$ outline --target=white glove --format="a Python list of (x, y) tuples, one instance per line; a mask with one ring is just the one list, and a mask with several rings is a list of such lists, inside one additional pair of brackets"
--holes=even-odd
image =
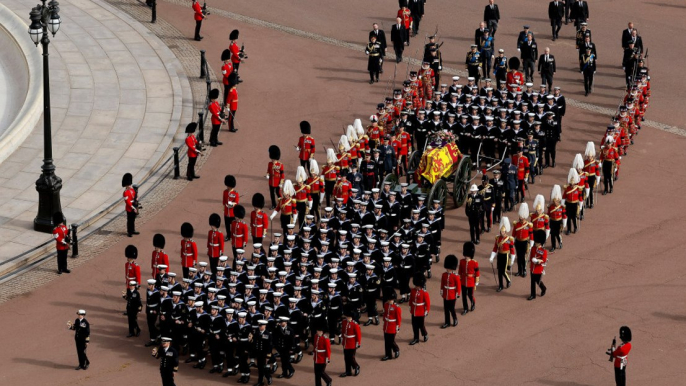
[(548, 239), (550, 234), (550, 230), (548, 229), (544, 232), (546, 232), (546, 240)]
[(320, 204), (324, 202), (325, 200), (325, 195), (324, 193), (320, 193)]
[(534, 243), (533, 239), (532, 241), (531, 239), (529, 243), (530, 244), (530, 248), (533, 247)]
[(596, 184), (599, 184), (600, 182), (601, 177), (598, 175), (596, 175)]
[(585, 188), (585, 194), (587, 198), (589, 196), (590, 188)]
[(298, 151), (302, 150), (299, 148), (301, 147), (296, 146), (295, 149)]
[(270, 216), (270, 220), (273, 220), (276, 216), (278, 212), (276, 211), (274, 211)]
[(563, 219), (563, 228), (566, 228), (567, 226), (567, 219)]
[(442, 66), (439, 66), (438, 69), (441, 70), (442, 70)]
[(564, 199), (562, 199), (561, 202), (561, 206), (565, 206), (565, 204), (566, 200)]
[(519, 52), (521, 52), (521, 49), (519, 48), (516, 50)]
[(540, 263), (539, 262), (539, 259), (535, 258), (532, 258), (531, 261), (536, 264)]
[(511, 254), (510, 261), (510, 265), (513, 265), (514, 261), (516, 256), (513, 254), (512, 256)]
[(496, 252), (492, 252), (490, 256), (489, 261), (490, 263), (494, 263), (493, 262), (496, 256)]
[(308, 204), (309, 209), (311, 210), (313, 205), (313, 201), (309, 201)]
[(620, 160), (623, 158), (620, 156), (619, 159)]

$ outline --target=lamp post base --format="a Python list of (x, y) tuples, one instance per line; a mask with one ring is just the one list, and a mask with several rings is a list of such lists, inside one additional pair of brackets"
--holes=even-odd
[(62, 211), (61, 206), (60, 193), (62, 186), (62, 180), (52, 172), (47, 173), (44, 171), (36, 182), (36, 189), (39, 194), (39, 201), (38, 214), (34, 221), (34, 230), (39, 232), (52, 233), (54, 226), (52, 223), (52, 216), (55, 212)]

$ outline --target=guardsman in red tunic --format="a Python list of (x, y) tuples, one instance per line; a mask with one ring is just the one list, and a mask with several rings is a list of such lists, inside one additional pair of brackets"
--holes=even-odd
[(136, 283), (140, 283), (141, 274), (140, 267), (136, 262), (138, 252), (136, 247), (132, 245), (128, 245), (125, 250), (125, 254), (127, 261), (125, 264), (125, 288), (127, 288), (130, 281), (136, 281)]
[(507, 80), (507, 90), (511, 92), (522, 92), (522, 86), (525, 82), (525, 78), (523, 73), (519, 71), (520, 64), (520, 59), (516, 57), (511, 57), (508, 62), (510, 70), (507, 71), (506, 82)]
[(229, 241), (231, 238), (231, 224), (234, 220), (234, 207), (239, 204), (240, 196), (236, 189), (236, 178), (232, 175), (226, 175), (224, 181), (226, 188), (223, 192), (223, 197), (222, 199), (224, 211), (224, 218), (227, 235), (225, 237), (225, 241)]
[(296, 210), (298, 215), (297, 224), (299, 228), (303, 227), (305, 218), (312, 206), (312, 199), (310, 195), (310, 186), (306, 184), (307, 178), (307, 174), (303, 166), (299, 166), (296, 171), (296, 183), (294, 187), (295, 191), (294, 199), (296, 203)]
[[(462, 286), (461, 290), (463, 294), (463, 310), (462, 315), (464, 315), (475, 310), (475, 303), (474, 292), (479, 283), (480, 273), (478, 262), (473, 259), (475, 252), (475, 244), (471, 242), (465, 242), (463, 246), (463, 259), (460, 260), (458, 272)], [(471, 302), (471, 308), (468, 309), (467, 304), (467, 297)]]
[(296, 206), (295, 196), (296, 192), (291, 181), (290, 180), (286, 180), (283, 185), (282, 191), (282, 195), (279, 199), (275, 210), (270, 217), (270, 220), (273, 220), (277, 213), (281, 212), (280, 222), (283, 234), (287, 234), (288, 225), (294, 223), (298, 212)]
[(511, 270), (511, 266), (514, 262), (515, 255), (514, 238), (508, 235), (511, 230), (509, 219), (506, 217), (502, 217), (499, 227), (501, 233), (496, 237), (494, 246), (489, 260), (492, 265), (497, 256), (497, 265), (499, 285), (497, 291), (498, 292), (503, 291), (503, 277), (506, 281), (507, 285), (506, 289), (510, 287), (511, 283), (507, 270)]
[[(444, 266), (447, 271), (442, 274), (440, 292), (441, 296), (443, 299), (445, 322), (440, 328), (444, 329), (452, 325), (454, 328), (458, 323), (455, 308), (456, 299), (460, 297), (461, 291), (461, 287), (460, 276), (455, 271), (458, 265), (458, 261), (456, 255), (447, 255), (444, 261)], [(463, 248), (467, 248), (466, 243)], [(451, 315), (453, 321), (451, 324)]]
[(70, 245), (69, 242), (69, 230), (65, 224), (66, 222), (62, 212), (55, 212), (52, 218), (54, 227), (52, 234), (56, 242), (57, 260), (57, 274), (66, 273), (70, 273), (70, 271), (67, 267), (67, 258)]
[(339, 170), (339, 174), (347, 176), (349, 172), (350, 162), (350, 154), (349, 152), (351, 148), (346, 136), (342, 135), (338, 143), (339, 151), (337, 156), (337, 160), (336, 164)]
[(284, 177), (284, 165), (279, 162), (281, 153), (279, 147), (275, 145), (271, 145), (269, 148), (269, 156), (271, 161), (268, 164), (267, 173), (265, 176), (268, 180), (270, 196), (272, 203), (271, 209), (273, 210), (276, 206), (276, 198), (281, 197), (280, 188), (283, 183)]
[(125, 173), (122, 180), (122, 185), (125, 189), (124, 190), (123, 195), (125, 202), (125, 208), (127, 216), (127, 233), (130, 238), (133, 235), (137, 235), (140, 233), (135, 230), (135, 220), (138, 213), (138, 209), (136, 203), (136, 198), (137, 194), (136, 190), (132, 186), (132, 177), (131, 173)]
[(348, 140), (350, 147), (350, 158), (351, 166), (355, 166), (359, 165), (360, 159), (360, 154), (359, 152), (360, 148), (359, 139), (356, 130), (353, 125), (349, 125), (346, 129), (346, 136)]
[(424, 342), (428, 341), (428, 333), (425, 326), (425, 319), (428, 315), (430, 311), (430, 297), (428, 292), (423, 288), (426, 282), (423, 272), (416, 272), (413, 278), (414, 287), (411, 291), (409, 299), (410, 312), (412, 317), (413, 339), (410, 343), (410, 345), (416, 345), (419, 341), (419, 332), (421, 331)]
[(370, 142), (370, 147), (377, 148), (380, 143), (380, 139), (383, 135), (383, 127), (379, 126), (379, 119), (375, 114), (370, 117), (371, 124), (367, 127), (366, 134)]
[(613, 188), (616, 169), (620, 158), (614, 145), (614, 140), (611, 136), (607, 136), (601, 152), (600, 159), (602, 167), (604, 186), (603, 195), (613, 192)]
[(169, 262), (169, 257), (163, 250), (165, 246), (166, 242), (165, 237), (161, 234), (155, 234), (153, 237), (153, 243), (154, 249), (152, 253), (151, 264), (152, 274), (152, 278), (156, 278), (159, 272), (158, 265), (165, 265), (166, 267), (170, 267)]
[(316, 332), (313, 343), (314, 344), (313, 351), (315, 382), (315, 386), (322, 386), (321, 381), (323, 378), (327, 386), (331, 385), (332, 380), (326, 372), (326, 365), (330, 362), (331, 354), (331, 347), (330, 340), (324, 335), (323, 331), (325, 323), (320, 322), (316, 328)]
[(327, 162), (322, 169), (322, 174), (324, 178), (324, 188), (327, 208), (331, 206), (331, 198), (334, 192), (334, 188), (336, 185), (338, 173), (338, 169), (336, 165), (336, 155), (334, 149), (329, 148), (327, 151)]
[(588, 179), (589, 191), (587, 195), (587, 204), (588, 208), (593, 208), (595, 203), (595, 187), (599, 184), (600, 176), (600, 166), (595, 158), (596, 153), (594, 142), (588, 142), (585, 152), (585, 157), (583, 170), (586, 174)]
[(523, 147), (517, 146), (516, 154), (512, 158), (512, 163), (517, 169), (517, 178), (518, 180), (517, 185), (516, 198), (517, 202), (523, 202), (525, 199), (525, 194), (526, 186), (529, 175), (530, 168), (530, 164), (527, 156), (523, 155)]
[(407, 172), (408, 164), (408, 156), (412, 150), (412, 138), (410, 134), (405, 131), (404, 125), (400, 125), (398, 129), (397, 139), (400, 143), (399, 151), (398, 153), (399, 157), (398, 162), (399, 171), (402, 164), (402, 172), (398, 175), (402, 175)]
[(236, 73), (231, 73), (229, 77), (229, 82), (228, 84), (229, 90), (228, 94), (225, 99), (225, 106), (229, 109), (228, 120), (228, 126), (230, 132), (236, 132), (239, 130), (235, 128), (235, 117), (237, 112), (238, 104), (238, 90), (237, 92), (238, 77)]
[(218, 134), (222, 124), (227, 121), (221, 116), (222, 110), (221, 106), (218, 100), (219, 96), (219, 89), (212, 89), (209, 94), (210, 102), (208, 106), (208, 111), (211, 116), (211, 124), (212, 126), (210, 134), (209, 142), (210, 146), (215, 147), (222, 144), (218, 139)]
[(305, 121), (300, 121), (300, 128), (302, 136), (299, 139), (296, 149), (299, 153), (300, 165), (304, 167), (307, 172), (310, 168), (310, 160), (314, 158), (315, 148), (315, 142), (314, 138), (310, 136), (311, 132), (311, 126), (309, 122)]
[(528, 253), (534, 242), (533, 224), (528, 221), (529, 215), (528, 203), (521, 203), (519, 210), (519, 220), (514, 225), (513, 235), (515, 247), (517, 263), (518, 269), (514, 276), (526, 277), (526, 261)]
[(249, 233), (248, 226), (243, 220), (245, 216), (245, 208), (241, 205), (237, 205), (234, 209), (234, 213), (235, 219), (231, 226), (231, 235), (232, 249), (234, 257), (234, 265), (236, 258), (237, 254), (237, 250), (244, 250), (247, 245)]
[(196, 175), (194, 170), (197, 159), (202, 150), (200, 143), (195, 136), (195, 132), (197, 128), (197, 123), (191, 121), (187, 126), (184, 133), (188, 134), (186, 138), (185, 143), (187, 147), (188, 162), (187, 171), (187, 178), (190, 182), (194, 179), (200, 178), (200, 176)]
[(306, 182), (310, 189), (311, 204), (310, 213), (315, 216), (315, 221), (318, 222), (320, 218), (320, 205), (324, 198), (325, 188), (324, 176), (320, 174), (319, 166), (316, 160), (312, 159), (310, 162), (310, 176)]
[(550, 252), (554, 252), (556, 248), (556, 242), (559, 243), (559, 248), (562, 249), (561, 230), (567, 227), (567, 216), (565, 208), (562, 202), (562, 195), (560, 185), (554, 185), (550, 196), (551, 203), (548, 209), (548, 214), (550, 221), (550, 234), (552, 235)]
[(395, 341), (396, 335), (399, 332), (402, 321), (402, 310), (395, 302), (397, 296), (395, 290), (391, 287), (385, 287), (383, 290), (383, 298), (384, 302), (383, 313), (383, 326), (385, 349), (385, 356), (380, 360), (385, 361), (395, 358), (398, 358), (400, 354), (399, 348)]
[(584, 160), (581, 154), (577, 153), (573, 162), (573, 168), (576, 169), (577, 173), (579, 177), (579, 181), (577, 184), (579, 196), (579, 202), (580, 212), (579, 219), (582, 220), (584, 219), (584, 213), (585, 203), (590, 191), (589, 178), (587, 174), (584, 170)]
[(615, 382), (617, 386), (626, 386), (626, 368), (628, 360), (628, 354), (630, 353), (632, 346), (631, 344), (632, 336), (631, 330), (626, 326), (621, 326), (619, 333), (620, 339), (622, 342), (619, 347), (615, 347), (615, 342), (613, 339), (613, 345), (608, 353), (614, 361)]
[(344, 312), (344, 317), (341, 330), (342, 336), (342, 345), (344, 350), (345, 372), (339, 375), (342, 377), (350, 376), (354, 375), (357, 376), (360, 371), (360, 367), (355, 358), (356, 351), (361, 345), (361, 329), (359, 324), (353, 320), (353, 312), (347, 308)]
[(537, 233), (535, 236), (535, 244), (531, 251), (530, 258), (531, 286), (531, 294), (528, 300), (532, 300), (536, 298), (536, 284), (541, 288), (541, 297), (545, 295), (547, 289), (541, 279), (545, 272), (545, 268), (548, 258), (548, 252), (543, 245), (545, 242), (545, 234), (541, 233)]
[[(234, 68), (234, 71), (238, 77), (238, 72), (240, 65), (243, 60), (241, 50), (238, 46), (237, 42), (236, 42), (239, 37), (239, 30), (232, 30), (229, 37), (230, 41), (229, 49), (231, 53), (231, 61)], [(238, 82), (242, 82), (239, 77)]]
[(352, 187), (351, 183), (347, 180), (347, 176), (342, 174), (336, 184), (335, 183), (333, 194), (335, 199), (341, 198), (345, 206), (348, 201)]
[(207, 246), (210, 263), (211, 271), (214, 276), (217, 272), (217, 268), (220, 256), (224, 255), (225, 248), (224, 241), (224, 236), (219, 229), (221, 222), (220, 214), (212, 213), (209, 218), (209, 224), (211, 228), (208, 232)]
[(203, 20), (205, 16), (203, 13), (201, 6), (197, 0), (192, 0), (192, 8), (194, 12), (194, 19), (196, 24), (195, 29), (194, 40), (199, 41), (203, 39), (203, 38), (200, 34), (201, 25)]
[(267, 234), (269, 227), (269, 222), (268, 215), (263, 210), (265, 202), (264, 196), (260, 193), (255, 193), (252, 198), (253, 211), (251, 212), (250, 229), (253, 243), (262, 243), (263, 239)]
[(532, 229), (535, 237), (535, 233), (542, 232), (545, 236), (546, 241), (550, 234), (550, 225), (549, 216), (545, 212), (545, 201), (544, 196), (539, 194), (536, 197), (533, 204), (534, 211), (531, 215), (530, 220), (532, 224)]
[(406, 44), (409, 46), (411, 31), (412, 31), (413, 19), (410, 9), (405, 5), (398, 10), (397, 17), (401, 18), (401, 21), (405, 29), (406, 37)]
[(231, 62), (231, 52), (226, 48), (221, 55), (221, 59), (224, 64), (221, 68), (222, 78), (222, 83), (224, 87), (223, 99), (226, 104), (226, 100), (227, 101), (230, 89), (229, 80), (230, 75), (234, 72), (233, 70), (233, 66)]
[(576, 233), (578, 228), (577, 220), (579, 213), (579, 206), (581, 201), (581, 197), (579, 189), (579, 176), (575, 168), (570, 168), (568, 176), (568, 184), (564, 187), (562, 203), (565, 207), (568, 218), (571, 219), (571, 226), (567, 226), (566, 235), (570, 235), (570, 232)]
[(193, 226), (189, 223), (182, 223), (181, 230), (182, 239), (181, 242), (181, 264), (184, 278), (188, 278), (189, 268), (197, 266), (198, 254), (197, 244), (192, 239), (194, 232)]

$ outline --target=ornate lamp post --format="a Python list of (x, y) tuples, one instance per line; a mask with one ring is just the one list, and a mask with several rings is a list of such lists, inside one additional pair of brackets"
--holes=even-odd
[(56, 175), (52, 157), (52, 149), (49, 78), (49, 59), (48, 46), (50, 42), (48, 32), (55, 36), (61, 25), (61, 20), (59, 14), (59, 5), (57, 1), (51, 0), (46, 6), (46, 0), (42, 0), (42, 5), (35, 6), (30, 13), (31, 24), (28, 32), (36, 46), (41, 42), (43, 53), (44, 110), (43, 118), (44, 126), (44, 158), (42, 168), (42, 174), (36, 182), (36, 189), (39, 194), (39, 204), (37, 216), (34, 220), (34, 230), (42, 232), (52, 232), (53, 227), (52, 220), (53, 213), (61, 211), (60, 192), (62, 185), (62, 180)]

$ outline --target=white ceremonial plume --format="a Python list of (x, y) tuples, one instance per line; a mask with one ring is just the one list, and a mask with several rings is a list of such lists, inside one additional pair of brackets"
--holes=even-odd
[(518, 213), (520, 218), (525, 219), (527, 219), (529, 216), (529, 208), (527, 203), (521, 203), (520, 206)]
[(567, 181), (568, 181), (569, 184), (578, 184), (579, 182), (579, 175), (576, 169), (572, 168), (570, 168)]
[(358, 136), (358, 138), (362, 137), (365, 133), (364, 129), (362, 125), (361, 119), (355, 119), (353, 125), (355, 129)]
[(545, 208), (545, 200), (543, 195), (539, 194), (535, 197), (535, 199), (533, 205), (533, 207), (535, 211), (544, 210)]
[(286, 180), (283, 185), (282, 189), (282, 193), (285, 195), (292, 197), (295, 195), (295, 190), (291, 181), (292, 180)]
[(582, 170), (584, 166), (584, 163), (582, 155), (579, 153), (577, 153), (574, 159), (572, 167), (578, 171)]
[(348, 141), (348, 138), (344, 135), (343, 134), (340, 138), (338, 145), (339, 145), (339, 148), (343, 148), (343, 150), (347, 152), (348, 151), (350, 150), (350, 145)]
[(313, 175), (319, 175), (320, 172), (318, 164), (316, 160), (314, 159), (310, 159), (310, 173)]
[(327, 162), (331, 163), (335, 163), (337, 160), (337, 158), (334, 149), (330, 148), (328, 149), (327, 150)]
[(509, 233), (511, 229), (510, 222), (508, 217), (503, 217), (500, 222), (499, 227), (500, 231), (504, 229), (506, 233)]
[(347, 136), (349, 142), (354, 142), (358, 141), (358, 137), (355, 129), (352, 125), (348, 125), (346, 132), (346, 136)]
[(298, 166), (296, 170), (296, 177), (295, 179), (297, 183), (303, 183), (305, 182), (307, 178), (307, 174), (303, 166)]
[(614, 139), (613, 137), (608, 135), (606, 138), (606, 139), (605, 143), (610, 144), (614, 143)]
[(586, 146), (585, 155), (587, 157), (595, 157), (596, 153), (595, 148), (595, 146), (593, 142), (589, 141)]
[(561, 189), (560, 185), (557, 185), (557, 184), (553, 186), (550, 197), (551, 201), (557, 200), (561, 200), (562, 198)]

